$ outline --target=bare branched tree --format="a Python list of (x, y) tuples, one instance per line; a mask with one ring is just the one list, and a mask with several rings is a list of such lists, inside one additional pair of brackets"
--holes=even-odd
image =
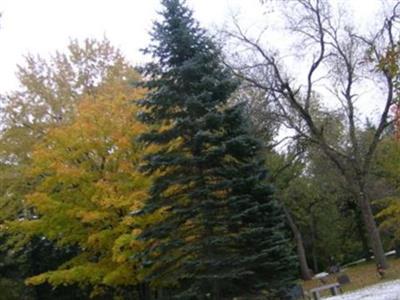
[[(398, 57), (392, 54), (397, 50), (398, 38), (399, 3), (394, 3), (391, 13), (385, 18), (381, 27), (372, 34), (359, 33), (351, 24), (345, 10), (333, 11), (328, 0), (294, 0), (282, 1), (286, 6), (286, 20), (291, 34), (296, 37), (292, 44), (301, 43), (301, 48), (293, 46), (294, 54), (284, 56), (266, 46), (266, 41), (263, 33), (255, 38), (243, 29), (237, 20), (233, 21), (236, 28), (228, 33), (230, 38), (241, 45), (241, 52), (235, 54), (229, 64), (237, 75), (248, 84), (265, 92), (265, 105), (273, 104), (282, 120), (282, 124), (295, 132), (295, 136), (305, 139), (312, 145), (318, 147), (333, 164), (346, 181), (353, 196), (360, 208), (376, 262), (388, 268), (379, 232), (375, 221), (366, 187), (373, 159), (378, 145), (385, 131), (392, 123), (390, 109), (396, 99), (396, 91), (397, 69), (392, 67)], [(362, 126), (363, 112), (357, 102), (378, 100), (381, 107), (371, 140), (368, 145), (362, 145), (358, 132)], [(326, 115), (333, 110), (340, 111), (345, 117), (342, 124), (345, 131), (345, 138), (339, 143), (331, 141), (324, 124), (319, 118), (324, 103)], [(290, 72), (300, 67), (304, 78), (302, 81)], [(314, 109), (317, 102), (318, 109)]]

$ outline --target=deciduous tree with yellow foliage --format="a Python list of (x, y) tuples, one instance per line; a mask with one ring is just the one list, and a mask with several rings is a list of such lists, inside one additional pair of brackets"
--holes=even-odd
[(0, 138), (0, 204), (2, 208), (0, 212), (0, 222), (21, 215), (23, 210), (22, 200), (25, 193), (29, 192), (32, 185), (25, 178), (23, 174), (30, 164), (32, 148), (50, 129), (69, 122), (74, 115), (76, 107), (84, 95), (95, 95), (99, 85), (112, 82), (128, 76), (132, 69), (123, 56), (107, 39), (101, 40), (86, 39), (83, 43), (73, 39), (69, 44), (65, 52), (58, 52), (46, 59), (40, 56), (28, 54), (24, 63), (18, 66), (17, 76), (19, 80), (19, 85), (17, 89), (6, 94), (0, 95), (2, 104), (0, 108), (1, 125)]
[(103, 291), (104, 287), (137, 285), (138, 281), (136, 266), (130, 258), (135, 251), (140, 251), (141, 246), (135, 239), (140, 221), (131, 214), (141, 208), (145, 199), (149, 180), (138, 171), (138, 165), (143, 152), (142, 144), (135, 142), (136, 136), (144, 132), (145, 126), (134, 119), (138, 109), (134, 100), (143, 96), (144, 90), (133, 88), (123, 81), (114, 81), (98, 88), (94, 95), (85, 95), (77, 107), (77, 114), (70, 123), (50, 130), (41, 143), (34, 148), (32, 159), (32, 167), (27, 175), (33, 180), (37, 181), (35, 190), (26, 197), (27, 203), (33, 212), (33, 218), (29, 220), (17, 221), (10, 224), (11, 229), (22, 231), (30, 236), (39, 235), (51, 240), (61, 247), (77, 246), (80, 250), (78, 255), (55, 270), (29, 278), (27, 282), (34, 285), (47, 282), (53, 285), (78, 284), (96, 287), (94, 293)]
[[(1, 125), (0, 140), (0, 229), (0, 274), (8, 280), (20, 282), (24, 295), (20, 294), (16, 299), (31, 299), (26, 294), (34, 294), (35, 299), (73, 299), (59, 289), (53, 290), (42, 285), (31, 289), (22, 286), (22, 280), (27, 276), (40, 273), (57, 265), (76, 252), (77, 247), (63, 247), (56, 251), (48, 240), (33, 239), (22, 247), (9, 251), (9, 247), (16, 241), (21, 241), (21, 234), (11, 235), (5, 230), (7, 221), (19, 219), (30, 219), (36, 215), (31, 213), (36, 212), (28, 207), (25, 195), (35, 193), (44, 175), (54, 175), (51, 170), (40, 175), (40, 179), (33, 175), (36, 169), (40, 174), (40, 167), (44, 171), (45, 165), (36, 165), (34, 169), (31, 168), (41, 160), (32, 152), (41, 149), (48, 155), (55, 155), (54, 150), (45, 151), (45, 145), (49, 145), (51, 137), (68, 129), (72, 138), (70, 126), (90, 110), (100, 110), (109, 111), (103, 99), (110, 89), (116, 89), (108, 97), (114, 104), (122, 103), (117, 93), (134, 98), (131, 92), (140, 93), (126, 86), (133, 77), (137, 79), (132, 67), (117, 48), (113, 47), (107, 39), (99, 40), (87, 39), (83, 41), (72, 40), (65, 51), (56, 53), (46, 58), (31, 54), (26, 56), (25, 62), (18, 67), (19, 86), (15, 90), (0, 96), (2, 104), (0, 108)], [(80, 298), (73, 289), (69, 288), (69, 292)], [(0, 277), (0, 290), (3, 288)], [(75, 142), (75, 138), (67, 142)], [(115, 119), (120, 120), (122, 115)], [(66, 157), (60, 156), (60, 160)], [(34, 228), (30, 233), (34, 234)], [(54, 229), (55, 225), (50, 226)]]

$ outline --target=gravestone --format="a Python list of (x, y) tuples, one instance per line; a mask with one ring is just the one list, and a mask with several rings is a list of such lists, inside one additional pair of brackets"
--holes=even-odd
[(395, 247), (395, 256), (396, 258), (400, 258), (400, 243), (398, 242), (396, 242)]
[(351, 282), (349, 276), (345, 274), (341, 274), (343, 275), (339, 275), (337, 278), (337, 282), (341, 285), (349, 284)]

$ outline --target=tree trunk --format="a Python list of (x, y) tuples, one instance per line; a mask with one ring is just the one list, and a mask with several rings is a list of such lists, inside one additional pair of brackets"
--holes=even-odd
[(359, 202), (364, 221), (368, 235), (369, 240), (373, 251), (376, 263), (381, 265), (382, 268), (387, 269), (389, 266), (387, 262), (386, 258), (382, 244), (380, 234), (375, 221), (372, 211), (371, 206), (364, 192), (362, 187), (359, 197)]
[(163, 288), (158, 288), (157, 291), (157, 295), (156, 299), (159, 300), (164, 300), (164, 293)]
[(318, 260), (317, 261), (316, 243), (316, 226), (314, 217), (312, 214), (311, 219), (311, 233), (312, 251), (312, 256), (314, 272), (317, 273), (319, 273)]
[(301, 278), (304, 280), (310, 280), (312, 277), (312, 273), (311, 275), (310, 269), (307, 262), (304, 245), (301, 233), (294, 221), (291, 215), (287, 209), (288, 208), (284, 207), (285, 216), (286, 216), (289, 226), (291, 229), (293, 233), (296, 244), (297, 249), (297, 253), (300, 267), (301, 274)]
[(363, 255), (366, 260), (369, 261), (371, 260), (371, 255), (367, 237), (366, 235), (362, 212), (361, 212), (359, 208), (358, 207), (353, 211), (355, 211), (356, 217), (356, 226), (358, 234), (359, 237), (362, 244), (363, 251)]
[(216, 279), (212, 284), (212, 300), (220, 300), (220, 294), (219, 296), (220, 292), (219, 289), (218, 282)]
[(150, 289), (148, 285), (144, 283), (138, 285), (138, 289), (139, 299), (142, 300), (151, 300), (151, 294)]

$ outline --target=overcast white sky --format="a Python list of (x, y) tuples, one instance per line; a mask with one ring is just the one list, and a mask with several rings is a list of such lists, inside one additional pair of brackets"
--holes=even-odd
[[(62, 49), (67, 45), (69, 38), (83, 39), (87, 37), (97, 37), (101, 39), (104, 35), (116, 46), (122, 49), (129, 59), (136, 63), (141, 61), (142, 57), (138, 50), (146, 46), (149, 40), (148, 33), (160, 7), (159, 0), (0, 0), (0, 10), (3, 14), (0, 24), (0, 92), (6, 91), (16, 86), (15, 72), (17, 63), (23, 62), (23, 55), (29, 53), (47, 55), (58, 49)], [(236, 11), (241, 10), (243, 14), (251, 16), (259, 13), (259, 0), (188, 0), (188, 4), (194, 9), (196, 17), (207, 27), (221, 26), (225, 20), (229, 20), (230, 10)]]
[[(148, 35), (152, 22), (156, 17), (156, 12), (159, 7), (159, 0), (0, 0), (0, 10), (3, 14), (0, 23), (0, 93), (16, 87), (15, 73), (17, 64), (23, 62), (23, 55), (28, 53), (44, 55), (52, 54), (56, 50), (62, 50), (68, 43), (69, 38), (83, 39), (87, 37), (94, 37), (101, 38), (105, 35), (113, 44), (121, 49), (133, 63), (140, 63), (143, 59), (138, 50), (146, 46), (149, 40)], [(231, 12), (240, 12), (242, 20), (249, 24), (263, 16), (259, 0), (187, 0), (190, 7), (194, 9), (195, 15), (205, 27), (212, 28), (230, 21)], [(380, 0), (331, 0), (350, 3), (357, 9), (358, 15), (363, 16), (366, 21)]]

